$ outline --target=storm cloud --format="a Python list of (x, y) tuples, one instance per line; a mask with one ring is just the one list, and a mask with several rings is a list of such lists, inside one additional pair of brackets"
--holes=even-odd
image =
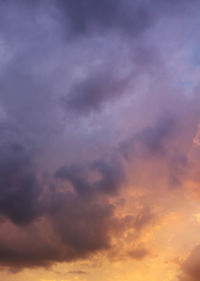
[(37, 180), (36, 175), (29, 156), (20, 145), (13, 143), (9, 144), (1, 145), (1, 152), (0, 175), (0, 189), (1, 187), (0, 195), (0, 212), (7, 217), (17, 224), (22, 224), (29, 223), (35, 218), (41, 214), (41, 208), (39, 202), (39, 197), (42, 191), (41, 187)]
[[(199, 183), (199, 168), (198, 141), (194, 147), (194, 139), (198, 132), (200, 116), (199, 83), (196, 71), (190, 75), (188, 69), (196, 68), (190, 60), (190, 56), (183, 46), (193, 47), (195, 43), (191, 38), (195, 31), (190, 15), (197, 21), (198, 1), (161, 1), (80, 0), (0, 1), (0, 266), (16, 270), (30, 267), (47, 267), (59, 262), (70, 262), (84, 259), (91, 259), (97, 254), (114, 256), (111, 250), (121, 247), (119, 256), (115, 253), (116, 259), (126, 255), (138, 261), (148, 257), (151, 250), (140, 242), (150, 227), (152, 229), (158, 220), (153, 211), (157, 203), (151, 201), (164, 188), (173, 193), (172, 187), (176, 186), (181, 190), (183, 180)], [(199, 272), (191, 263), (198, 255), (198, 247), (183, 265), (184, 281), (197, 281)], [(125, 239), (131, 239), (131, 248), (127, 250)]]

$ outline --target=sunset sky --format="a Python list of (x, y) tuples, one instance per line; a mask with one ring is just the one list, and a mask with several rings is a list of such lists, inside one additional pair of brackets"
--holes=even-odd
[(200, 281), (200, 0), (0, 0), (0, 281)]

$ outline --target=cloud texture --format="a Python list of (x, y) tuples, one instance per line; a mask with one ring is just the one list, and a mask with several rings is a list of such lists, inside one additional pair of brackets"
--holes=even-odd
[[(138, 260), (150, 256), (150, 249), (141, 243), (143, 235), (158, 222), (162, 213), (152, 198), (156, 196), (160, 197), (160, 193), (190, 190), (185, 182), (199, 183), (199, 157), (197, 136), (200, 117), (200, 105), (199, 86), (197, 66), (193, 63), (190, 50), (195, 49), (197, 32), (194, 27), (198, 19), (197, 11), (199, 7), (198, 1), (170, 1), (158, 0), (152, 1), (76, 0), (58, 0), (16, 1), (0, 1), (0, 202), (0, 266), (13, 268), (19, 270), (29, 267), (49, 266), (58, 262), (69, 262), (81, 259), (88, 259), (99, 253), (114, 257), (113, 251), (122, 245), (119, 251), (119, 259), (127, 257)], [(198, 248), (196, 248), (183, 266), (183, 281), (197, 281), (199, 272), (197, 268)], [(129, 196), (134, 198), (131, 210), (127, 207)], [(127, 249), (126, 238), (131, 236), (131, 249)], [(155, 216), (154, 208), (161, 212)], [(142, 194), (149, 194), (149, 199)]]

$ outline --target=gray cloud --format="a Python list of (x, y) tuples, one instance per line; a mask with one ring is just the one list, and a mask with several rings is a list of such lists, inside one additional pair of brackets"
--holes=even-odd
[(41, 211), (41, 207), (39, 203), (39, 197), (42, 191), (36, 176), (31, 160), (29, 156), (20, 145), (13, 143), (9, 144), (1, 145), (0, 150), (1, 157), (0, 162), (0, 212), (4, 215), (11, 219), (14, 223), (19, 224), (31, 223), (33, 219), (40, 215)]
[(58, 1), (58, 5), (60, 4), (64, 12), (65, 10), (64, 16), (67, 20), (69, 19), (71, 29), (74, 34), (83, 34), (96, 28), (110, 29), (109, 28), (121, 29), (125, 32), (129, 32), (133, 35), (135, 35), (142, 31), (146, 28), (152, 23), (153, 19), (150, 12), (148, 12), (147, 8), (142, 4), (129, 1), (124, 1), (104, 0), (100, 2), (98, 1), (87, 0), (83, 2), (81, 1), (75, 1), (68, 0), (66, 1)]
[[(161, 82), (167, 77), (159, 51), (148, 46), (150, 40), (142, 37), (162, 16), (176, 14), (186, 10), (194, 1), (150, 1), (150, 5), (145, 1), (86, 0), (46, 1), (0, 1), (0, 191), (0, 265), (20, 269), (26, 267), (49, 266), (56, 262), (87, 258), (96, 253), (110, 249), (112, 245), (112, 236), (131, 227), (139, 234), (149, 225), (154, 222), (154, 217), (148, 209), (144, 209), (138, 216), (119, 219), (115, 216), (116, 207), (110, 201), (118, 196), (125, 182), (125, 171), (119, 158), (123, 155), (127, 165), (133, 160), (136, 168), (140, 157), (146, 159), (150, 156), (162, 158), (164, 163), (173, 170), (171, 179), (177, 183), (187, 164), (187, 157), (183, 146), (172, 156), (172, 151), (176, 149), (175, 145), (168, 147), (167, 142), (178, 135), (183, 136), (182, 131), (174, 134), (178, 126), (174, 120), (184, 119), (185, 111), (189, 117), (182, 129), (189, 128), (189, 142), (199, 120), (199, 99), (190, 102), (176, 98), (180, 93), (173, 92), (175, 98), (170, 100), (171, 89)], [(141, 122), (139, 128), (129, 127), (135, 120), (148, 119), (149, 104), (161, 113), (166, 106), (179, 113), (172, 118), (161, 119), (159, 114), (154, 114), (155, 121), (150, 126)], [(156, 86), (160, 81), (163, 92), (160, 99), (145, 90), (146, 75)], [(147, 253), (145, 249), (136, 249), (129, 253), (134, 258), (139, 259), (145, 257)], [(123, 143), (119, 154), (117, 147), (117, 143)], [(114, 160), (108, 161), (109, 155), (115, 154)], [(109, 105), (109, 114), (104, 112), (105, 106)], [(193, 276), (192, 269), (187, 269), (187, 274)], [(119, 104), (115, 108), (115, 100)]]
[(145, 128), (140, 132), (136, 133), (131, 139), (123, 143), (122, 142), (121, 149), (122, 153), (127, 157), (134, 155), (132, 154), (138, 155), (136, 154), (141, 154), (145, 156), (145, 154), (160, 155), (166, 154), (166, 150), (167, 140), (173, 136), (173, 133), (175, 129), (175, 119), (171, 118), (161, 118), (157, 121), (159, 122), (153, 126), (149, 126)]
[[(107, 163), (103, 160), (98, 160), (94, 162), (84, 166), (84, 167), (74, 165), (69, 167), (65, 166), (62, 167), (56, 172), (55, 176), (63, 180), (68, 180), (72, 184), (74, 189), (78, 194), (83, 195), (89, 196), (91, 194), (103, 193), (108, 194), (116, 193), (119, 189), (124, 181), (125, 177), (123, 169), (121, 165), (118, 160), (114, 161), (110, 163)], [(99, 175), (98, 179), (89, 180), (90, 173), (94, 173), (95, 171)]]
[(69, 113), (71, 111), (80, 114), (88, 114), (92, 112), (98, 111), (104, 104), (110, 101), (118, 99), (123, 95), (128, 85), (130, 78), (128, 77), (124, 78), (116, 77), (112, 77), (112, 70), (108, 71), (109, 70), (101, 70), (102, 73), (98, 73), (92, 77), (91, 76), (87, 79), (75, 85), (67, 96), (63, 98), (63, 105)]
[(119, 0), (103, 0), (99, 2), (98, 0), (87, 0), (83, 2), (79, 0), (75, 2), (73, 0), (61, 1), (57, 1), (58, 7), (60, 7), (63, 13), (63, 19), (70, 28), (73, 35), (86, 35), (92, 31), (103, 31), (111, 29), (117, 30), (134, 37), (139, 35), (149, 28), (163, 15), (172, 16), (181, 10), (182, 13), (189, 10), (192, 5), (197, 1), (195, 0), (190, 2), (178, 0), (174, 1), (155, 0), (147, 1), (133, 1), (127, 0), (123, 1)]

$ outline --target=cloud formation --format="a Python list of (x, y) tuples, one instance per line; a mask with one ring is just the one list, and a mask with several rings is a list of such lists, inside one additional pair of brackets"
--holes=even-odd
[(36, 217), (40, 215), (42, 209), (39, 203), (39, 197), (41, 193), (41, 187), (37, 180), (36, 175), (31, 162), (30, 156), (26, 154), (26, 153), (20, 145), (13, 143), (7, 144), (1, 146), (0, 177), (0, 184), (1, 192), (0, 203), (0, 212), (7, 217), (17, 224), (23, 224), (32, 222)]
[(200, 246), (196, 246), (192, 251), (188, 257), (184, 262), (181, 267), (183, 273), (180, 277), (179, 280), (182, 281), (195, 281), (199, 280), (200, 276), (200, 266), (199, 262), (200, 254)]
[[(108, 254), (114, 257), (112, 250), (122, 245), (117, 257), (127, 256), (139, 261), (149, 257), (150, 250), (141, 242), (149, 228), (153, 228), (157, 221), (153, 211), (157, 208), (159, 215), (164, 207), (158, 201), (160, 195), (159, 190), (169, 190), (173, 194), (173, 188), (185, 191), (184, 181), (199, 183), (199, 156), (193, 142), (196, 135), (200, 120), (198, 79), (188, 81), (190, 92), (183, 82), (190, 72), (181, 65), (189, 64), (188, 68), (194, 69), (188, 62), (187, 52), (180, 48), (187, 42), (193, 46), (194, 42), (189, 35), (194, 33), (192, 18), (197, 19), (198, 1), (159, 1), (101, 0), (15, 1), (0, 1), (0, 201), (0, 266), (19, 270), (28, 267), (50, 266), (58, 262), (68, 262), (91, 258), (96, 254)], [(183, 265), (183, 281), (197, 281), (199, 274), (197, 267), (198, 246)], [(126, 244), (131, 235), (132, 240), (129, 252)], [(71, 273), (84, 274), (84, 271), (71, 271)]]

